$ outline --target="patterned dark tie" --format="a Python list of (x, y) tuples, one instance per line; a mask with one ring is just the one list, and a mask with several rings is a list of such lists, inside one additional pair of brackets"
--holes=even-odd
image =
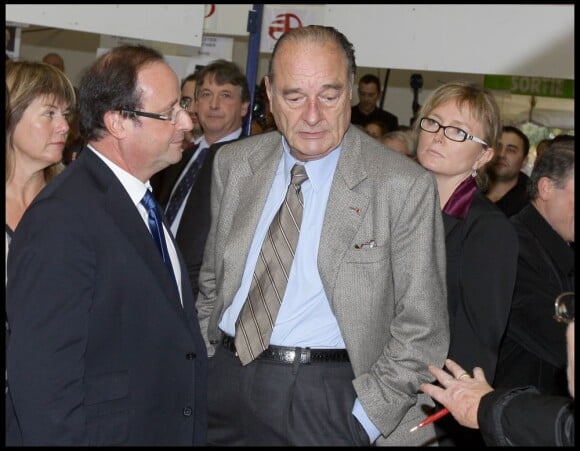
[(235, 342), (236, 350), (243, 365), (250, 363), (268, 347), (274, 324), (283, 298), (299, 235), (303, 211), (303, 199), (301, 191), (301, 184), (308, 178), (304, 165), (295, 164), (291, 172), (292, 178), (283, 203), (272, 221), (261, 249), (253, 276), (248, 296), (236, 323), (236, 331)]
[(146, 208), (148, 215), (148, 223), (150, 231), (155, 241), (165, 263), (174, 281), (177, 283), (175, 277), (166, 242), (164, 233), (160, 210), (151, 192), (147, 189), (141, 203)]
[(175, 190), (168, 201), (165, 211), (166, 217), (169, 223), (172, 224), (186, 196), (189, 192), (195, 181), (208, 150), (208, 148), (203, 148), (189, 167), (181, 179)]

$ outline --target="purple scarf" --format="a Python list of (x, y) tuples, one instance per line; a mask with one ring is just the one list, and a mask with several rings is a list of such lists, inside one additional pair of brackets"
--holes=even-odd
[(474, 177), (469, 176), (456, 188), (442, 210), (445, 213), (459, 219), (464, 219), (469, 209), (471, 202), (477, 191), (477, 185)]

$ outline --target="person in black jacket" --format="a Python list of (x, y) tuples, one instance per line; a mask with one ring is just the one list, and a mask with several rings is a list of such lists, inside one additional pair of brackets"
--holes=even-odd
[(421, 390), (446, 407), (457, 421), (464, 426), (475, 429), (479, 429), (487, 446), (574, 446), (575, 437), (574, 420), (574, 321), (572, 317), (566, 333), (568, 360), (568, 386), (571, 397), (549, 395), (541, 394), (533, 385), (514, 388), (493, 389), (488, 383), (482, 369), (476, 366), (473, 371), (473, 378), (459, 365), (449, 358), (445, 364), (449, 372), (431, 365), (428, 369), (437, 379), (440, 385), (430, 384), (421, 384)]
[[(424, 102), (414, 126), (417, 138), (417, 162), (434, 175), (437, 185), (445, 232), (447, 297), (449, 317), (450, 344), (447, 356), (466, 368), (481, 366), (492, 382), (496, 369), (500, 346), (508, 321), (517, 269), (518, 244), (516, 231), (508, 219), (479, 189), (478, 180), (486, 165), (492, 158), (501, 134), (501, 118), (498, 105), (492, 93), (480, 85), (466, 82), (451, 82), (439, 86)], [(460, 426), (450, 416), (435, 424), (439, 446), (484, 446), (479, 433)]]
[[(202, 446), (207, 440), (207, 355), (183, 258), (164, 218), (147, 217), (151, 175), (183, 158), (181, 145), (185, 131), (192, 129), (192, 121), (179, 103), (180, 92), (177, 75), (158, 50), (140, 45), (117, 46), (98, 58), (85, 72), (80, 83), (78, 103), (81, 133), (87, 144), (77, 159), (39, 192), (22, 217), (11, 240), (7, 266), (6, 311), (10, 332), (6, 361), (9, 390), (6, 394), (6, 423), (19, 426), (6, 431), (6, 444), (30, 446)], [(64, 103), (51, 92), (48, 97), (39, 96), (37, 121), (58, 121), (72, 101)], [(65, 137), (56, 130), (44, 140), (61, 152)], [(45, 160), (57, 150), (44, 151)], [(39, 130), (31, 125), (26, 130)]]
[[(566, 369), (566, 346), (564, 338), (565, 325), (555, 322), (551, 318), (555, 298), (564, 291), (575, 292), (575, 252), (571, 243), (575, 242), (574, 173), (575, 162), (574, 141), (552, 143), (535, 163), (528, 186), (530, 204), (510, 218), (518, 235), (519, 248), (516, 283), (506, 333), (501, 343), (496, 373), (493, 382), (495, 387), (513, 388), (532, 384), (543, 394), (567, 396)], [(494, 376), (486, 371), (489, 377)]]

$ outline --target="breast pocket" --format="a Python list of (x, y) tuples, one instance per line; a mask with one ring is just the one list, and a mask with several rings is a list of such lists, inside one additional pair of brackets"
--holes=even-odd
[(388, 257), (387, 252), (387, 248), (384, 246), (379, 246), (375, 245), (372, 247), (368, 246), (364, 246), (359, 248), (354, 247), (347, 252), (345, 258), (345, 263), (375, 263), (384, 260)]

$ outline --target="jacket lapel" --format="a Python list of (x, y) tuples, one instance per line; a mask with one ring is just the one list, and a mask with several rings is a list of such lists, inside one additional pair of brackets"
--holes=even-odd
[[(144, 265), (149, 269), (149, 274), (143, 274), (143, 278), (151, 278), (157, 282), (168, 300), (176, 310), (180, 311), (180, 316), (184, 317), (179, 294), (170, 274), (165, 266), (155, 243), (145, 223), (140, 216), (138, 211), (128, 194), (120, 182), (105, 164), (91, 151), (82, 152), (85, 156), (87, 169), (94, 174), (95, 178), (103, 187), (103, 208), (110, 216), (113, 222), (117, 224), (119, 231), (134, 248), (143, 261)], [(182, 280), (187, 273), (183, 263), (181, 263)]]
[[(248, 160), (240, 161), (240, 175), (235, 186), (229, 194), (230, 201), (235, 205), (236, 213), (232, 223), (231, 231), (224, 249), (224, 273), (229, 274), (234, 274), (238, 276), (238, 281), (241, 280), (248, 252), (260, 217), (273, 181), (283, 151), (281, 141), (276, 152), (264, 152), (259, 148)], [(232, 280), (231, 283), (224, 284), (224, 299), (233, 299), (239, 284)]]
[(345, 136), (342, 149), (330, 191), (320, 242), (318, 262), (321, 279), (327, 293), (332, 293), (340, 266), (345, 254), (349, 249), (354, 238), (362, 223), (362, 219), (369, 205), (370, 197), (368, 185), (364, 184), (367, 174), (360, 161), (362, 161), (360, 139), (349, 130)]

